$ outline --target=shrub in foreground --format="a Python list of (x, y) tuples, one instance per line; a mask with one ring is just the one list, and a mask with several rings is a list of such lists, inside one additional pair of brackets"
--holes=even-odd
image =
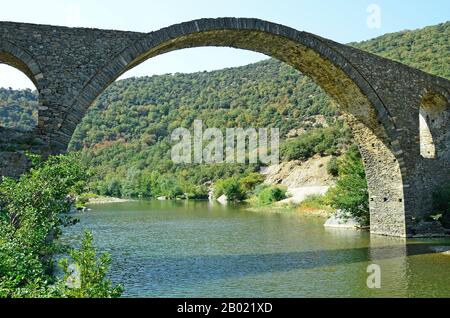
[[(50, 157), (46, 162), (36, 157), (32, 157), (34, 167), (17, 180), (4, 177), (0, 185), (0, 297), (67, 297), (64, 285), (59, 277), (55, 273), (55, 259), (57, 255), (65, 252), (68, 247), (61, 244), (58, 239), (61, 235), (63, 228), (74, 224), (78, 221), (70, 216), (70, 212), (75, 194), (81, 193), (88, 176), (85, 168), (80, 165), (77, 156), (72, 155)], [(117, 296), (117, 292), (111, 292), (110, 296)], [(84, 295), (93, 295), (88, 290)], [(107, 293), (97, 293), (97, 295), (104, 295)]]
[(260, 205), (269, 205), (276, 202), (280, 201), (286, 198), (286, 188), (277, 186), (264, 186), (257, 194), (257, 203)]
[(327, 200), (332, 207), (346, 212), (360, 221), (361, 225), (369, 225), (369, 202), (368, 189), (363, 162), (357, 147), (352, 147), (347, 153), (338, 160), (338, 168), (339, 176), (335, 187), (331, 188), (327, 194)]

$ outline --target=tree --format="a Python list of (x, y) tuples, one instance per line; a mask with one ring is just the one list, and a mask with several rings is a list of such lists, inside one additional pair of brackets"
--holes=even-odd
[(217, 198), (223, 195), (227, 197), (229, 201), (240, 201), (246, 198), (245, 192), (242, 188), (238, 178), (234, 177), (218, 180), (214, 187), (214, 196)]
[(263, 205), (269, 205), (276, 202), (280, 201), (286, 198), (286, 188), (281, 187), (277, 186), (266, 186), (261, 189), (257, 195), (258, 203), (258, 204)]
[[(75, 224), (77, 220), (71, 217), (69, 213), (73, 204), (75, 195), (81, 193), (89, 174), (86, 168), (80, 164), (76, 154), (49, 157), (46, 162), (33, 155), (33, 168), (18, 179), (3, 178), (0, 188), (0, 297), (66, 297), (61, 283), (54, 272), (55, 256), (66, 251), (68, 247), (63, 245), (57, 240), (61, 235), (63, 227)], [(101, 258), (99, 264), (105, 264), (106, 258)], [(110, 293), (111, 297), (118, 294), (114, 292)], [(99, 275), (94, 282), (99, 282)]]
[(247, 192), (250, 192), (254, 190), (256, 186), (264, 182), (265, 178), (262, 174), (253, 172), (244, 177), (239, 180), (240, 184), (243, 190)]
[(362, 161), (361, 156), (356, 146), (353, 146), (345, 155), (338, 160), (338, 171), (339, 175), (335, 187), (331, 188), (327, 194), (327, 200), (333, 208), (345, 211), (349, 213), (360, 221), (364, 225), (369, 225), (369, 200), (368, 189), (363, 162)]
[(64, 272), (64, 279), (62, 283), (62, 295), (69, 298), (113, 298), (120, 297), (123, 291), (122, 285), (113, 286), (111, 281), (106, 278), (111, 262), (110, 254), (105, 253), (98, 258), (93, 243), (93, 236), (91, 232), (85, 231), (80, 250), (73, 250), (69, 253), (74, 263), (70, 264), (68, 259), (62, 259), (59, 263)]

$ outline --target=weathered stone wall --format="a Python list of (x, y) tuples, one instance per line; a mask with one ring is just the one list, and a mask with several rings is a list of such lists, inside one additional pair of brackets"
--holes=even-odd
[[(219, 19), (204, 19), (180, 24), (147, 34), (130, 32), (48, 26), (6, 22), (0, 22), (0, 60), (20, 69), (32, 79), (39, 91), (39, 126), (28, 139), (32, 139), (33, 149), (45, 154), (61, 152), (65, 150), (76, 127), (96, 97), (123, 73), (150, 58), (173, 50), (203, 46), (227, 46), (260, 52), (286, 62), (310, 77), (338, 102), (354, 133), (364, 159), (370, 193), (371, 229), (373, 233), (400, 236), (420, 235), (418, 221), (431, 212), (432, 192), (450, 180), (449, 110), (450, 82), (395, 62), (311, 34), (261, 20), (223, 18)], [(421, 134), (419, 117), (421, 112), (427, 117), (429, 135)], [(422, 157), (421, 147), (436, 154)]]
[[(428, 74), (414, 68), (348, 47), (335, 44), (336, 49), (346, 55), (353, 64), (372, 86), (383, 103), (394, 125), (390, 137), (389, 144), (398, 145), (398, 150), (394, 150), (395, 157), (400, 166), (403, 186), (407, 231), (407, 235), (421, 235), (420, 230), (421, 226), (417, 226), (431, 211), (432, 195), (437, 189), (450, 181), (450, 158), (448, 150), (450, 146), (449, 134), (450, 128), (449, 118), (450, 114), (449, 102), (450, 90), (450, 82), (445, 79)], [(421, 109), (427, 109), (432, 132), (430, 132), (431, 137), (423, 134), (421, 136), (420, 117)], [(421, 152), (421, 143), (436, 144), (439, 148), (434, 156), (423, 156)], [(379, 199), (391, 201), (398, 199), (390, 193), (386, 193), (385, 197)]]
[[(35, 84), (39, 92), (39, 114), (36, 138), (43, 140), (47, 145), (47, 153), (64, 151), (67, 146), (66, 140), (71, 138), (67, 135), (63, 143), (54, 136), (60, 134), (59, 128), (74, 105), (78, 103), (77, 99), (84, 99), (78, 95), (102, 66), (106, 64), (117, 54), (145, 35), (140, 33), (78, 28), (71, 28), (8, 22), (0, 22), (0, 61), (12, 65), (25, 73)], [(81, 117), (85, 114), (77, 114)]]

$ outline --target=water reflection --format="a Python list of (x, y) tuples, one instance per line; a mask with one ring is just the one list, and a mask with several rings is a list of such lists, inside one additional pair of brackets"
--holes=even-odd
[[(126, 296), (151, 297), (398, 297), (414, 296), (418, 297), (430, 295), (449, 296), (450, 276), (445, 274), (450, 270), (450, 257), (436, 252), (450, 248), (450, 240), (409, 240), (370, 235), (366, 232), (324, 229), (322, 219), (298, 216), (292, 213), (280, 214), (246, 212), (241, 206), (224, 207), (201, 202), (142, 202), (96, 206), (92, 212), (82, 217), (82, 224), (72, 229), (71, 239), (76, 239), (81, 226), (94, 230), (97, 245), (103, 250), (111, 252), (113, 259), (112, 280), (125, 283)], [(366, 284), (367, 274), (366, 269), (369, 264), (380, 264), (382, 272), (382, 288), (378, 290), (368, 289)]]

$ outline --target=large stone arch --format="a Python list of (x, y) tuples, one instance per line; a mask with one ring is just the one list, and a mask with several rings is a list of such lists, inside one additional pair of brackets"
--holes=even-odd
[(73, 111), (68, 112), (61, 125), (62, 136), (71, 136), (81, 116), (99, 94), (122, 74), (146, 60), (164, 53), (185, 48), (208, 46), (224, 46), (250, 50), (262, 53), (287, 63), (311, 78), (339, 103), (341, 110), (346, 116), (354, 132), (363, 156), (368, 176), (371, 200), (371, 210), (378, 211), (371, 216), (372, 230), (375, 233), (403, 236), (407, 235), (406, 230), (405, 210), (403, 188), (403, 177), (401, 171), (401, 152), (398, 144), (392, 142), (396, 135), (396, 127), (385, 106), (371, 85), (346, 57), (333, 47), (330, 41), (305, 32), (300, 32), (284, 26), (254, 19), (205, 19), (179, 24), (151, 33), (124, 50), (106, 65), (86, 84), (81, 92), (72, 102)]
[[(65, 152), (75, 129), (96, 97), (124, 72), (155, 56), (179, 49), (204, 46), (226, 46), (260, 52), (287, 63), (311, 78), (336, 100), (354, 132), (365, 162), (370, 194), (371, 232), (399, 236), (426, 235), (440, 230), (419, 224), (432, 210), (432, 193), (450, 180), (449, 135), (441, 128), (448, 125), (450, 81), (384, 58), (304, 32), (280, 25), (256, 19), (221, 18), (217, 19), (203, 19), (179, 24), (150, 33), (64, 27), (7, 22), (0, 22), (0, 46), (3, 59), (25, 71), (37, 84), (39, 92), (39, 124), (31, 137), (36, 143), (34, 150), (44, 155)], [(421, 156), (421, 132), (419, 122), (422, 107), (439, 126), (429, 126), (428, 140), (433, 139), (437, 155), (434, 159)], [(0, 160), (0, 174), (10, 173), (11, 164), (7, 160)]]
[(331, 41), (306, 32), (301, 32), (282, 25), (256, 19), (245, 19), (224, 18), (220, 19), (204, 19), (187, 22), (171, 26), (149, 34), (126, 48), (118, 54), (105, 65), (91, 78), (85, 83), (82, 89), (73, 99), (60, 126), (62, 131), (72, 132), (79, 120), (78, 114), (83, 113), (92, 103), (94, 99), (122, 74), (151, 58), (171, 51), (194, 47), (217, 46), (239, 48), (262, 53), (275, 58), (293, 66), (306, 75), (310, 77), (330, 95), (343, 105), (349, 104), (348, 100), (344, 101), (350, 94), (338, 89), (351, 87), (360, 92), (369, 103), (370, 110), (376, 113), (377, 120), (391, 136), (396, 134), (396, 128), (387, 109), (369, 82), (335, 46), (337, 43)]

